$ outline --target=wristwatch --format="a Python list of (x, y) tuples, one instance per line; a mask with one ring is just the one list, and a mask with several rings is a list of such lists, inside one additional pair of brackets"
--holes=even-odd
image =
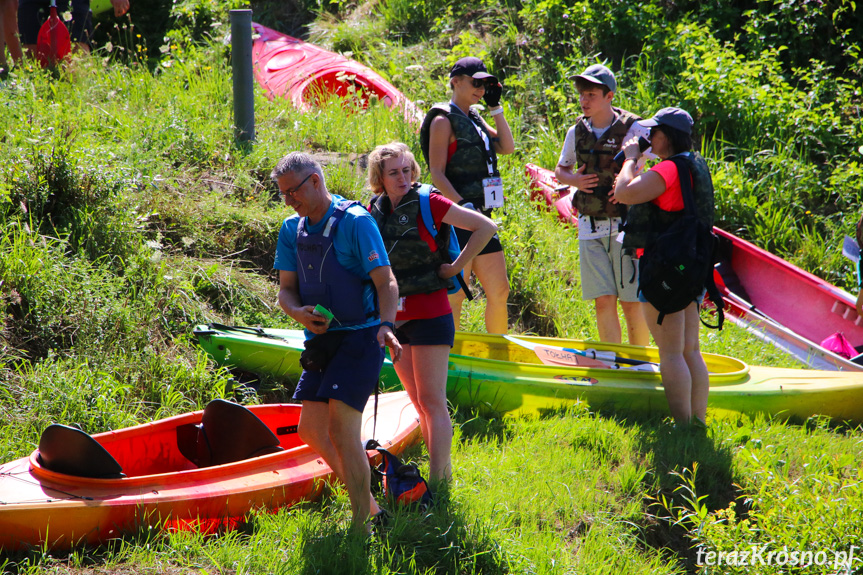
[(393, 332), (395, 327), (393, 323), (388, 321), (381, 321), (379, 328), (382, 327), (389, 327)]

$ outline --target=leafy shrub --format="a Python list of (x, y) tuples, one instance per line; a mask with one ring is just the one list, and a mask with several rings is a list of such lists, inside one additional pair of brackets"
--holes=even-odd
[(122, 202), (123, 183), (95, 168), (81, 167), (72, 154), (72, 139), (70, 133), (51, 138), (47, 146), (35, 146), (26, 157), (15, 160), (5, 167), (8, 184), (5, 197), (0, 197), (0, 214), (4, 219), (24, 222), (34, 231), (44, 235), (67, 239), (70, 250), (84, 255), (94, 261), (104, 258), (119, 257), (121, 262), (135, 253), (142, 242), (136, 237), (135, 222), (130, 212), (116, 209)]

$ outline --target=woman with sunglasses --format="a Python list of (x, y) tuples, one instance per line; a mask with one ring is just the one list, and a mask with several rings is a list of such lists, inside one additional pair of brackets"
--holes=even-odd
[[(459, 59), (450, 71), (451, 101), (435, 105), (425, 117), (421, 131), (421, 144), (430, 172), (433, 184), (449, 200), (489, 216), (492, 209), (503, 207), (503, 187), (498, 168), (497, 155), (514, 153), (515, 146), (511, 130), (505, 118), (500, 101), (502, 87), (497, 78), (488, 73), (482, 61), (474, 57)], [(507, 305), (509, 286), (504, 255), (499, 238), (496, 234), (480, 253), (464, 269), (465, 279), (469, 278), (472, 270), (482, 286), (486, 297), (485, 324), (488, 333), (506, 333), (508, 325)], [(463, 290), (449, 296), (455, 324), (459, 328), (461, 310), (465, 295)], [(474, 108), (481, 100), (485, 101), (495, 127), (490, 126)], [(459, 244), (464, 247), (469, 241), (471, 232), (456, 227)]]

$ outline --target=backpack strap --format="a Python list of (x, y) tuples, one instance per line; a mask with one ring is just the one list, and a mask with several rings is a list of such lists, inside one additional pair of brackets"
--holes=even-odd
[(428, 184), (420, 184), (417, 190), (419, 197), (420, 211), (423, 222), (427, 230), (434, 239), (437, 236), (438, 232), (435, 225), (430, 206), (430, 195), (432, 188), (432, 186)]
[[(427, 230), (433, 238), (436, 238), (438, 231), (435, 226), (434, 218), (431, 212), (430, 203), (430, 194), (433, 188), (430, 184), (420, 184), (417, 190), (419, 198), (420, 212), (423, 222)], [(470, 302), (473, 298), (464, 279), (462, 271), (454, 277), (465, 294)], [(454, 229), (449, 232), (454, 235)]]
[[(697, 211), (692, 186), (692, 176), (689, 163), (684, 156), (676, 155), (670, 158), (677, 168), (682, 195), (686, 212), (697, 219), (699, 215)], [(705, 281), (705, 287), (709, 298), (717, 311), (717, 325), (711, 325), (699, 316), (700, 321), (708, 328), (722, 330), (725, 318), (724, 309), (725, 303), (715, 281), (712, 268)], [(717, 242), (712, 230), (710, 230), (712, 245), (712, 263), (717, 263)], [(659, 319), (660, 324), (664, 314), (660, 314)]]

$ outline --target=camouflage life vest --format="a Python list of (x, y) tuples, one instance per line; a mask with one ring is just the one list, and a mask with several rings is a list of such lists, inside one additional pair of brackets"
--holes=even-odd
[(381, 194), (371, 203), (370, 211), (380, 230), (398, 286), (400, 296), (407, 296), (422, 293), (430, 293), (451, 286), (448, 280), (438, 277), (437, 270), (444, 261), (440, 249), (432, 253), (427, 242), (420, 237), (418, 226), (418, 215), (420, 211), (419, 197), (416, 184), (401, 200), (394, 210), (387, 194)]
[[(630, 206), (623, 229), (624, 231), (623, 248), (644, 248), (652, 244), (660, 234), (682, 215), (683, 211), (670, 212), (660, 209), (653, 201)], [(691, 152), (688, 156), (684, 156), (689, 166), (693, 180), (692, 188), (698, 216), (709, 228), (713, 228), (714, 218), (714, 190), (711, 176), (705, 159), (696, 152)]]
[(626, 205), (610, 203), (609, 198), (613, 185), (614, 179), (620, 168), (614, 163), (613, 158), (620, 150), (630, 127), (641, 118), (619, 108), (613, 108), (616, 118), (599, 140), (581, 115), (575, 123), (575, 147), (577, 158), (577, 168), (586, 165), (585, 174), (597, 174), (599, 178), (597, 184), (592, 193), (577, 191), (572, 203), (580, 215), (598, 217), (623, 217), (626, 212)]
[[(449, 119), (456, 141), (456, 151), (446, 164), (445, 175), (458, 193), (465, 199), (473, 203), (478, 209), (484, 209), (485, 197), (482, 181), (490, 176), (488, 169), (489, 157), (492, 161), (493, 177), (499, 177), (498, 164), (491, 136), (487, 131), (483, 122), (475, 110), (469, 108), (468, 115), (446, 103), (439, 103), (434, 105), (424, 118), (420, 132), (420, 144), (427, 166), (429, 162), (430, 128), (435, 116), (444, 115)], [(490, 150), (486, 149), (483, 139), (478, 132), (478, 128), (485, 132), (490, 144)]]

